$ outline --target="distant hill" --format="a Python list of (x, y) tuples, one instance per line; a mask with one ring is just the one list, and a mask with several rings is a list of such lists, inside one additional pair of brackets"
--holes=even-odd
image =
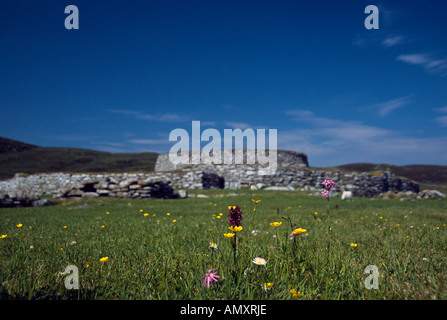
[(397, 175), (411, 179), (421, 184), (428, 185), (443, 185), (447, 184), (447, 166), (435, 165), (410, 165), (400, 166), (388, 164), (357, 163), (353, 163), (329, 168), (326, 169), (340, 170), (364, 172), (375, 173), (373, 172), (387, 171), (391, 171)]
[(18, 152), (26, 150), (29, 150), (37, 147), (37, 146), (21, 142), (14, 140), (1, 137), (0, 138), (0, 154), (10, 152)]
[(154, 171), (156, 161), (158, 154), (153, 152), (135, 153), (110, 153), (83, 149), (67, 148), (40, 147), (9, 139), (0, 137), (0, 179), (7, 179), (12, 178), (14, 174), (19, 172), (28, 174), (58, 172), (83, 172), (87, 173), (92, 172), (121, 172)]

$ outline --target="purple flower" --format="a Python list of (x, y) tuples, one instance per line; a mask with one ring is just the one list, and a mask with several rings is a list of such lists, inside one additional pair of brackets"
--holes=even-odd
[(336, 185), (334, 181), (333, 180), (329, 180), (325, 179), (326, 180), (323, 180), (322, 184), (325, 189), (329, 191), (331, 189), (336, 187)]
[(334, 181), (333, 180), (329, 180), (325, 179), (322, 183), (322, 187), (326, 190), (324, 190), (321, 192), (322, 196), (328, 199), (329, 201), (329, 197), (332, 192), (331, 188), (332, 189), (335, 189), (336, 185)]
[(240, 226), (240, 223), (242, 219), (243, 221), (242, 214), (242, 213), (239, 206), (230, 206), (229, 209), (229, 213), (228, 215), (229, 219), (228, 221), (231, 226)]
[(205, 286), (208, 288), (210, 287), (210, 283), (215, 282), (213, 281), (218, 282), (219, 275), (218, 277), (217, 273), (215, 273), (211, 272), (218, 269), (216, 268), (212, 269), (208, 269), (208, 273), (207, 273), (200, 279), (203, 280), (202, 287), (206, 287)]
[(326, 190), (324, 190), (321, 192), (322, 196), (328, 199), (331, 192), (325, 189)]

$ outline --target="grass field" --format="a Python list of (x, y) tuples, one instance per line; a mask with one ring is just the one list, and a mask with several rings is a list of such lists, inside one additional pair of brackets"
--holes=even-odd
[[(210, 197), (173, 200), (130, 200), (103, 198), (87, 201), (66, 201), (51, 207), (0, 209), (0, 235), (5, 235), (0, 240), (0, 299), (153, 299), (162, 300), (175, 299), (261, 299), (266, 300), (313, 299), (447, 299), (447, 200), (418, 200), (410, 202), (375, 200), (359, 198), (342, 202), (337, 198), (310, 197), (299, 192), (231, 190), (199, 190)], [(223, 233), (232, 233), (228, 228), (228, 206), (239, 205), (243, 213), (242, 231), (236, 233), (237, 251), (235, 257), (232, 244), (235, 238), (225, 238)], [(79, 290), (67, 290), (64, 285), (67, 274), (62, 274), (68, 265), (75, 265), (79, 271)], [(365, 268), (372, 264), (378, 268), (378, 289), (366, 289), (365, 284)], [(208, 270), (214, 268), (220, 278), (208, 288), (202, 286), (202, 278)], [(308, 231), (294, 239), (289, 236), (292, 230), (290, 222)], [(266, 265), (256, 265), (251, 261), (258, 256), (265, 259)], [(89, 204), (89, 209), (75, 209), (82, 204)], [(270, 226), (271, 222), (283, 222), (278, 227)], [(218, 244), (218, 249), (210, 249), (210, 243)], [(255, 205), (252, 199), (262, 200)], [(237, 196), (226, 196), (234, 192)]]

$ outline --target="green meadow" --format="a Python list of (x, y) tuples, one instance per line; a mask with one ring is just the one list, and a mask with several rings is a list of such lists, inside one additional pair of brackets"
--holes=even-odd
[[(447, 299), (447, 199), (406, 201), (359, 198), (343, 201), (336, 197), (327, 200), (296, 191), (192, 190), (190, 194), (198, 193), (205, 194), (209, 197), (168, 200), (133, 200), (106, 198), (60, 201), (55, 206), (6, 209), (0, 209), (0, 299), (123, 300), (205, 300), (271, 300), (305, 299), (340, 300)], [(224, 233), (230, 233), (228, 219), (228, 206), (240, 206), (243, 213), (242, 228), (233, 238), (224, 237)], [(80, 289), (67, 289), (64, 284), (68, 275), (63, 273), (67, 266), (77, 266)], [(201, 279), (209, 270), (215, 268), (220, 280), (204, 287)], [(297, 237), (291, 237), (292, 226), (307, 230)], [(376, 266), (379, 274), (365, 273), (365, 267)], [(256, 264), (252, 261), (257, 257), (265, 260), (266, 264)], [(368, 287), (366, 283), (377, 284), (377, 289)], [(236, 237), (236, 252), (232, 245)], [(261, 201), (256, 204), (252, 199)]]

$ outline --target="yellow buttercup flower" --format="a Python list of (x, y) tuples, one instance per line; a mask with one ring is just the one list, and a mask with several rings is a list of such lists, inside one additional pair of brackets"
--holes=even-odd
[(4, 234), (0, 236), (0, 239), (3, 239), (7, 237), (7, 236), (8, 235)]
[(242, 230), (244, 228), (241, 226), (232, 226), (228, 227), (231, 231), (236, 232), (238, 232)]
[(16, 227), (19, 228), (23, 226), (21, 223), (19, 224), (17, 224)]
[(142, 215), (147, 216), (148, 216), (148, 213), (145, 213)]
[(292, 234), (296, 236), (296, 235), (307, 232), (307, 230), (302, 228), (297, 228), (293, 230)]
[(270, 226), (277, 227), (279, 226), (283, 223), (281, 222), (273, 222), (269, 224), (272, 225)]
[(234, 234), (236, 233), (224, 233), (224, 236), (228, 238), (230, 238), (236, 235)]
[(106, 212), (106, 214), (110, 214), (110, 212)]
[(234, 209), (237, 207), (235, 206), (228, 206), (228, 208), (229, 210)]
[(170, 213), (166, 213), (167, 216), (170, 216)]
[(107, 255), (106, 257), (103, 257), (98, 260), (101, 262), (106, 262), (108, 259)]
[(105, 225), (102, 225), (101, 228), (105, 228)]
[(255, 204), (259, 204), (257, 203), (261, 202), (261, 200), (257, 200), (251, 199), (253, 203), (254, 202)]
[(63, 226), (64, 229), (68, 228), (66, 227), (68, 226)]
[(177, 220), (174, 219), (172, 222), (175, 223)]
[(293, 297), (299, 297), (303, 294), (302, 293), (298, 291), (298, 293), (295, 289), (291, 289), (289, 292), (291, 293)]
[(141, 213), (145, 210), (142, 209), (140, 209), (140, 213)]
[(357, 244), (355, 243), (351, 243), (350, 246), (353, 247), (357, 247)]
[(216, 216), (217, 219), (220, 219), (222, 217), (220, 216)]

